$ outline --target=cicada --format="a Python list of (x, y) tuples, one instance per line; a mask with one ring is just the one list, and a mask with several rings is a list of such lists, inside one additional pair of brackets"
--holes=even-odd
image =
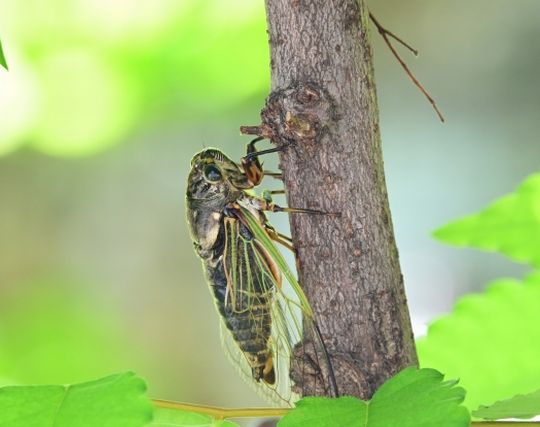
[[(321, 213), (316, 211), (280, 207), (267, 196), (257, 197), (251, 190), (260, 184), (265, 175), (280, 176), (263, 170), (257, 155), (278, 150), (257, 151), (255, 146), (257, 139), (248, 144), (247, 155), (237, 164), (218, 149), (208, 148), (196, 154), (192, 159), (187, 188), (187, 218), (196, 253), (201, 258), (208, 283), (221, 319), (223, 345), (232, 360), (261, 393), (277, 404), (292, 404), (301, 393), (290, 378), (295, 351), (302, 345), (305, 331), (323, 347), (322, 356), (313, 360), (305, 371), (317, 374), (332, 372), (328, 355), (310, 305), (302, 289), (275, 243), (293, 249), (291, 240), (274, 229), (263, 212)], [(330, 387), (337, 393), (333, 377), (323, 381), (326, 388)], [(318, 369), (322, 360), (326, 365), (326, 369)]]

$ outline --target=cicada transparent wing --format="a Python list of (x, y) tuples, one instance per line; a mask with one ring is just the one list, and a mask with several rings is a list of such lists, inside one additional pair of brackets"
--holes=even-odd
[[(303, 343), (304, 331), (308, 331), (311, 339), (320, 339), (313, 317), (313, 312), (304, 293), (280, 252), (276, 247), (267, 230), (264, 215), (241, 199), (227, 209), (224, 221), (225, 231), (224, 268), (227, 279), (227, 289), (222, 317), (223, 346), (233, 362), (238, 365), (243, 376), (250, 381), (263, 396), (279, 406), (291, 405), (303, 391), (290, 379), (294, 356)], [(330, 363), (324, 351), (318, 351), (308, 367), (296, 362), (296, 377), (303, 374), (317, 375), (318, 365)], [(317, 348), (323, 346), (322, 341)]]

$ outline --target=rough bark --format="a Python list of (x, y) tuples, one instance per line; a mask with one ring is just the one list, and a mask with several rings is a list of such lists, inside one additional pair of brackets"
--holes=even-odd
[(380, 384), (404, 367), (417, 364), (417, 360), (393, 230), (384, 175), (372, 57), (368, 28), (369, 20), (366, 4), (361, 0), (266, 0), (266, 5), (271, 58), (272, 92), (262, 113), (262, 124), (257, 133), (284, 147), (280, 159), (289, 206), (336, 212), (339, 216), (291, 214), (292, 237), (296, 248), (299, 279), (312, 305), (330, 354), (341, 393), (368, 399)]

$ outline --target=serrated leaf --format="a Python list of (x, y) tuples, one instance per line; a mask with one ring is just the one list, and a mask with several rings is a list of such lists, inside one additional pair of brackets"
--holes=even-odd
[(495, 251), (500, 252), (517, 261), (527, 262), (540, 267), (540, 210), (540, 174), (535, 174), (528, 177), (519, 187), (516, 192), (506, 196), (496, 201), (486, 209), (476, 214), (467, 216), (445, 225), (434, 232), (434, 236), (441, 241), (459, 246), (468, 246), (489, 251)]
[(153, 422), (147, 427), (238, 427), (238, 424), (228, 420), (218, 420), (209, 415), (176, 409), (160, 408), (155, 408), (155, 409)]
[(2, 45), (2, 44), (0, 40), (0, 66), (4, 67), (7, 71), (8, 68), (7, 61), (6, 61)]
[(452, 313), (436, 321), (429, 326), (427, 336), (417, 341), (417, 349), (421, 367), (431, 367), (442, 371), (452, 377), (460, 378), (460, 384), (468, 391), (464, 404), (472, 410), (482, 404), (508, 398), (513, 395), (533, 392), (540, 384), (540, 303), (540, 272), (528, 277), (523, 283), (513, 279), (499, 280), (489, 285), (484, 293), (464, 297), (458, 301)]
[(540, 390), (526, 395), (518, 395), (506, 400), (500, 401), (488, 406), (481, 406), (476, 410), (472, 412), (475, 417), (490, 420), (509, 418), (515, 418), (528, 419), (540, 415)]
[(20, 427), (143, 427), (152, 419), (153, 408), (150, 402), (145, 396), (146, 386), (143, 380), (132, 373), (124, 373), (110, 376), (94, 381), (65, 386), (56, 385), (48, 386), (11, 386), (0, 388), (0, 426)]
[(443, 381), (443, 376), (440, 372), (430, 369), (407, 368), (389, 380), (379, 388), (370, 401), (364, 401), (350, 397), (344, 397), (336, 399), (316, 398), (305, 398), (297, 403), (297, 407), (285, 416), (279, 423), (278, 427), (299, 427), (303, 426), (318, 427), (387, 427), (391, 426), (410, 427), (462, 427), (469, 426), (470, 418), (467, 409), (459, 404), (464, 400), (465, 391), (460, 387), (455, 387), (456, 381)]

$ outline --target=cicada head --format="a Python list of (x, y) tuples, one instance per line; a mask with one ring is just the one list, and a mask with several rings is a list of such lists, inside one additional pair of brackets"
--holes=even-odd
[(240, 195), (242, 190), (250, 187), (248, 180), (240, 167), (219, 150), (214, 148), (208, 148), (195, 155), (191, 161), (191, 169), (188, 180), (187, 197), (188, 201), (194, 202), (200, 206), (224, 207), (227, 204), (237, 199)]

